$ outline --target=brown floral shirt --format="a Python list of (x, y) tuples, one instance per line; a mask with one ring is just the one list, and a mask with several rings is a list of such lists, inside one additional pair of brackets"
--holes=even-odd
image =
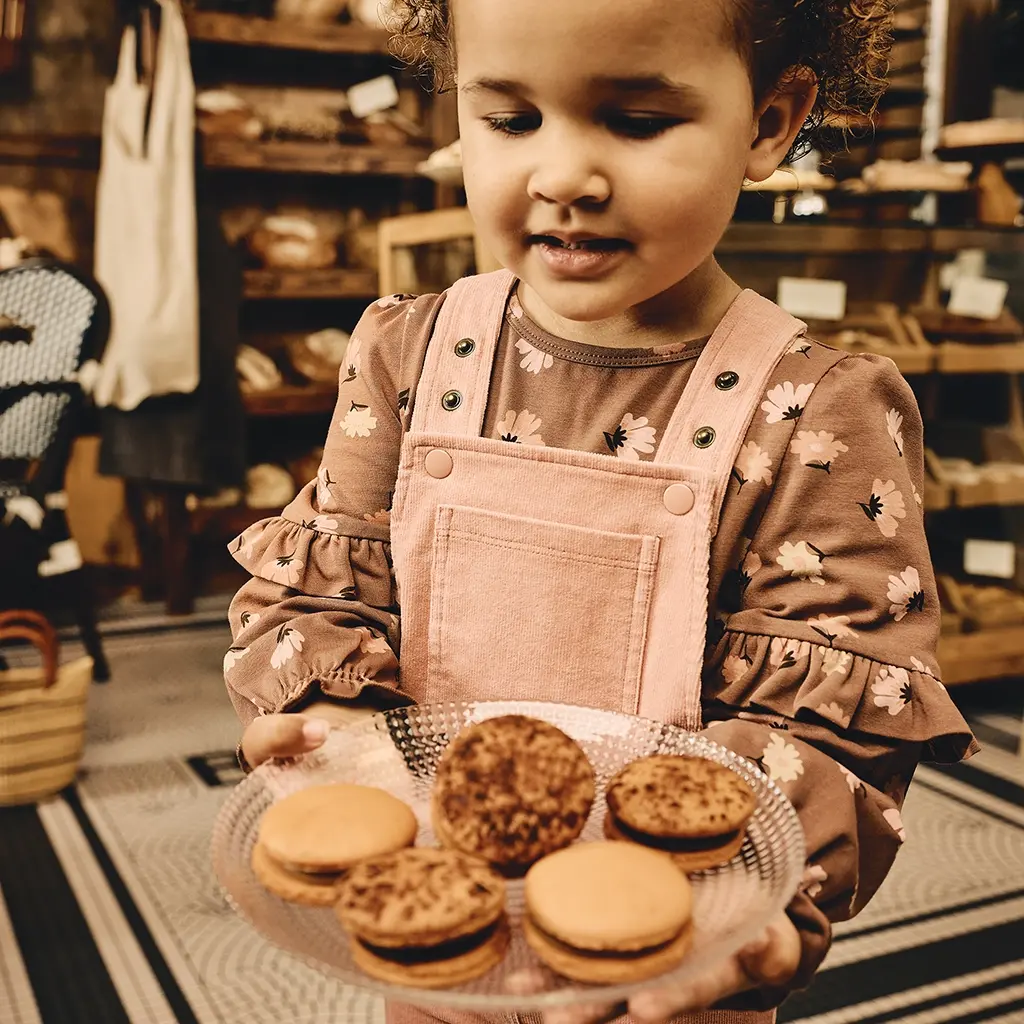
[[(793, 801), (806, 833), (809, 859), (801, 893), (789, 910), (804, 936), (804, 961), (795, 984), (806, 982), (827, 951), (831, 921), (847, 918), (864, 906), (883, 880), (905, 836), (899, 810), (919, 760), (953, 762), (975, 750), (973, 738), (942, 685), (935, 656), (940, 613), (925, 535), (922, 506), (923, 448), (921, 420), (912, 393), (890, 360), (872, 355), (848, 355), (802, 338), (778, 364), (737, 459), (711, 552), (708, 644), (703, 682), (704, 721), (716, 740), (759, 763)], [(298, 708), (313, 700), (368, 700), (383, 706), (403, 703), (399, 664), (401, 613), (389, 553), (389, 515), (403, 433), (408, 428), (426, 345), (444, 296), (388, 297), (370, 307), (354, 332), (320, 471), (278, 518), (256, 524), (232, 543), (232, 552), (252, 576), (230, 609), (234, 643), (224, 662), (228, 689), (243, 725), (259, 714)], [(650, 460), (704, 345), (698, 342), (653, 349), (612, 349), (569, 342), (541, 330), (513, 299), (509, 304), (493, 370), (483, 434), (518, 444), (550, 445), (632, 460)], [(760, 993), (761, 1003), (778, 1002), (779, 993)]]

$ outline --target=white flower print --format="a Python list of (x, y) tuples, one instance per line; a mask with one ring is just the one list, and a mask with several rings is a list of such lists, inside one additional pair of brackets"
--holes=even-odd
[(398, 305), (406, 297), (401, 294), (393, 294), (379, 298), (376, 303), (377, 307), (381, 309), (387, 309)]
[(823, 678), (833, 675), (838, 675), (845, 677), (848, 673), (854, 657), (848, 652), (830, 648), (822, 650), (822, 670)]
[(251, 626), (259, 622), (261, 617), (258, 613), (243, 611), (240, 616), (241, 629), (244, 630)]
[(538, 432), (542, 421), (525, 409), (520, 412), (508, 410), (496, 427), (499, 438), (507, 442), (543, 446), (545, 442)]
[(915, 501), (918, 506), (923, 506), (923, 499), (921, 495), (916, 488), (912, 483), (911, 487)]
[(816, 713), (820, 716), (836, 724), (845, 729), (849, 726), (850, 718), (838, 703), (834, 702), (820, 704), (816, 709)]
[(732, 474), (741, 488), (748, 483), (763, 483), (769, 486), (772, 484), (772, 457), (760, 447), (756, 442), (750, 441), (740, 449)]
[(917, 658), (912, 656), (910, 660), (913, 668), (919, 673), (926, 676), (931, 679), (944, 690), (946, 688), (937, 677), (931, 668)]
[(813, 383), (800, 384), (795, 386), (792, 382), (787, 381), (768, 391), (766, 395), (767, 401), (761, 404), (761, 409), (767, 413), (767, 423), (775, 423), (799, 419), (815, 387)]
[(789, 355), (803, 355), (808, 358), (812, 346), (803, 337), (799, 337), (793, 343), (788, 351)]
[(338, 482), (331, 479), (329, 471), (326, 466), (321, 466), (318, 471), (317, 480), (317, 494), (318, 504), (323, 505), (329, 504), (333, 501), (335, 496), (332, 488)]
[(299, 631), (292, 627), (285, 625), (278, 631), (275, 649), (271, 658), (271, 666), (275, 669), (279, 669), (289, 662), (296, 653), (302, 651), (305, 638)]
[(804, 773), (804, 766), (798, 750), (778, 735), (772, 735), (761, 755), (761, 760), (768, 772), (770, 778), (775, 782), (792, 782)]
[(377, 424), (377, 420), (369, 406), (360, 404), (353, 401), (340, 426), (347, 436), (351, 438), (360, 437), (368, 437)]
[(789, 445), (791, 450), (799, 459), (802, 465), (830, 473), (832, 464), (839, 454), (848, 452), (849, 448), (842, 442), (835, 439), (834, 435), (825, 431), (799, 431)]
[(301, 522), (303, 526), (317, 531), (326, 532), (336, 532), (339, 528), (339, 521), (335, 518), (324, 515), (317, 515), (310, 520)]
[(856, 775), (841, 764), (837, 764), (837, 766), (845, 778), (851, 793), (856, 793), (859, 788), (864, 785)]
[(890, 602), (890, 613), (897, 622), (902, 620), (908, 613), (923, 610), (925, 599), (921, 584), (919, 572), (916, 568), (909, 566), (898, 576), (890, 574), (887, 595)]
[(739, 584), (741, 592), (745, 593), (753, 578), (761, 569), (763, 564), (761, 558), (756, 552), (748, 551), (744, 558), (739, 571)]
[(903, 416), (893, 408), (888, 411), (886, 415), (886, 421), (887, 431), (895, 446), (900, 457), (903, 457), (903, 438), (901, 430), (903, 422)]
[(875, 705), (887, 709), (890, 716), (894, 717), (900, 714), (911, 700), (912, 696), (910, 680), (907, 670), (897, 666), (883, 666), (876, 680), (872, 685), (871, 690), (875, 694), (874, 701)]
[(234, 646), (229, 648), (224, 658), (223, 669), (225, 675), (231, 671), (236, 663), (248, 653), (249, 647), (242, 647)]
[(649, 425), (648, 417), (636, 417), (626, 412), (617, 428), (611, 433), (605, 431), (604, 436), (609, 450), (626, 461), (639, 461), (640, 453), (651, 454), (655, 448), (656, 428)]
[(893, 481), (882, 481), (877, 479), (873, 481), (872, 493), (867, 503), (857, 502), (867, 517), (877, 525), (883, 536), (890, 538), (895, 537), (899, 524), (898, 520), (906, 518), (906, 511), (902, 493), (897, 490)]
[(845, 615), (831, 616), (822, 614), (808, 621), (808, 625), (816, 632), (826, 639), (831, 647), (837, 637), (856, 637), (855, 631), (849, 627), (850, 617)]
[(828, 875), (824, 868), (817, 865), (808, 865), (803, 874), (800, 885), (800, 890), (806, 893), (809, 898), (813, 900), (821, 893), (823, 887), (822, 883), (828, 880)]
[(735, 655), (729, 655), (723, 664), (722, 671), (722, 676), (725, 681), (730, 684), (734, 684), (738, 682), (746, 675), (750, 668), (749, 662), (742, 657)]
[(769, 652), (769, 663), (774, 670), (791, 668), (796, 665), (802, 653), (802, 644), (800, 640), (775, 637), (770, 641)]
[(365, 654), (386, 654), (392, 651), (386, 639), (368, 633), (360, 643), (360, 651)]
[(297, 583), (305, 562), (297, 558), (294, 554), (282, 556), (264, 565), (260, 571), (260, 575), (267, 579), (292, 587)]
[(363, 520), (369, 522), (380, 522), (387, 523), (390, 519), (390, 511), (387, 509), (381, 509), (374, 513), (363, 513)]
[(361, 340), (353, 336), (350, 341), (347, 347), (344, 363), (346, 370), (346, 376), (341, 383), (348, 383), (356, 379), (361, 371), (361, 353), (362, 345)]
[(901, 844), (906, 841), (907, 835), (899, 810), (894, 808), (883, 811), (883, 817), (896, 834)]
[(553, 364), (553, 358), (551, 354), (543, 352), (530, 344), (524, 339), (518, 339), (515, 347), (524, 357), (520, 363), (521, 368), (536, 375), (540, 374), (542, 370), (549, 369)]
[(254, 553), (256, 540), (262, 535), (264, 528), (263, 524), (257, 524), (245, 531), (238, 537), (235, 549), (244, 559), (250, 559)]
[(795, 577), (805, 579), (812, 583), (823, 586), (825, 582), (822, 573), (824, 555), (822, 551), (805, 541), (801, 540), (795, 544), (787, 541), (783, 543), (779, 549), (779, 555), (776, 561), (785, 570)]

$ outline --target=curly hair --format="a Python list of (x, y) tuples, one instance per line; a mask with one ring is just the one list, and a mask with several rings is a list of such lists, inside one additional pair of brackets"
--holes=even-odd
[[(772, 88), (800, 77), (800, 69), (810, 70), (819, 85), (816, 103), (794, 144), (794, 156), (813, 148), (827, 155), (833, 153), (847, 131), (870, 126), (870, 120), (885, 89), (892, 38), (894, 0), (722, 0), (731, 7), (730, 25), (734, 43), (748, 64), (756, 98), (761, 98)], [(449, 0), (390, 0), (390, 26), (393, 32), (392, 48), (398, 57), (432, 76), (436, 89), (450, 88), (454, 81), (455, 59)]]

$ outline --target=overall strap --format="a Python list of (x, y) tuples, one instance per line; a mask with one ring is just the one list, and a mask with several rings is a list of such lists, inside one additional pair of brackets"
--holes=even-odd
[(654, 461), (702, 468), (716, 480), (711, 533), (717, 532), (719, 513), (735, 462), (751, 422), (764, 399), (766, 386), (780, 359), (789, 352), (795, 339), (804, 333), (807, 326), (771, 301), (747, 289), (738, 296), (706, 344), (664, 435)]
[(507, 303), (515, 278), (508, 270), (499, 271), (461, 279), (449, 289), (428, 344), (423, 371), (413, 411), (411, 431), (421, 433), (480, 436), (487, 405), (492, 367)]

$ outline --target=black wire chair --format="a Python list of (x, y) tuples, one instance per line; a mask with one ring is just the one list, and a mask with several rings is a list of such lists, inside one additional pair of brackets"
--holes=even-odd
[(74, 267), (52, 260), (34, 259), (0, 273), (0, 567), (0, 607), (36, 608), (46, 613), (54, 589), (66, 589), (65, 598), (72, 604), (86, 650), (94, 660), (94, 679), (100, 683), (110, 676), (97, 627), (94, 594), (75, 542), (71, 538), (65, 512), (64, 475), (86, 400), (81, 378), (83, 367), (101, 357), (110, 332), (110, 306), (100, 286)]

